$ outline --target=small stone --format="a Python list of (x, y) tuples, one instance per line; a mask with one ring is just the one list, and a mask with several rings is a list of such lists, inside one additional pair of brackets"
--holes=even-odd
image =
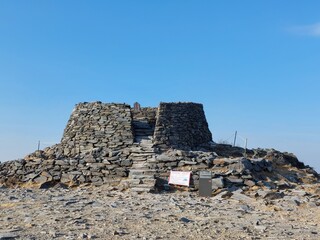
[(120, 228), (120, 229), (114, 231), (113, 234), (114, 235), (122, 235), (129, 234), (125, 231), (123, 230), (125, 229)]
[(212, 189), (217, 190), (215, 189), (222, 188), (224, 187), (223, 177), (218, 177), (220, 178), (213, 178), (212, 181)]
[(228, 177), (227, 179), (230, 183), (235, 184), (242, 184), (243, 183), (243, 179), (238, 178), (234, 177)]
[(245, 185), (251, 187), (255, 186), (255, 182), (251, 180), (245, 180), (244, 183)]
[(261, 196), (263, 199), (270, 200), (280, 199), (284, 197), (286, 195), (282, 192), (277, 192), (269, 191), (259, 190), (256, 194), (256, 196)]
[(9, 233), (10, 232), (6, 233), (0, 233), (0, 240), (12, 240), (20, 237), (18, 236), (20, 235), (18, 235), (14, 233)]
[(180, 222), (181, 221), (185, 223), (187, 223), (191, 222), (191, 220), (185, 217), (181, 217), (183, 218), (180, 218)]
[(267, 227), (263, 225), (255, 225), (254, 227), (255, 229), (260, 231), (263, 232), (267, 229)]
[(50, 236), (55, 238), (56, 236), (57, 238), (57, 233), (55, 231), (51, 230), (49, 230), (49, 234)]
[(53, 187), (56, 183), (53, 181), (50, 181), (42, 183), (39, 187), (41, 189), (47, 189)]

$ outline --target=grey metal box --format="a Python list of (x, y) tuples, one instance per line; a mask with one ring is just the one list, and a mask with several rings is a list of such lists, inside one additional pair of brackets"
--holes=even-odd
[(212, 195), (212, 172), (206, 171), (201, 171), (199, 175), (199, 196), (206, 197), (211, 197)]

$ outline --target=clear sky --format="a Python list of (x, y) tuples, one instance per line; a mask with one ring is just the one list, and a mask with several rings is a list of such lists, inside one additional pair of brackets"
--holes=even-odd
[[(215, 141), (230, 141), (236, 129), (242, 138), (248, 138), (248, 148), (272, 148), (295, 153), (302, 161), (320, 171), (320, 13), (320, 1), (277, 0), (211, 1), (166, 0), (158, 1), (137, 0), (117, 1), (25, 1), (1, 0), (0, 8), (0, 160), (4, 161), (23, 157), (37, 148), (37, 143), (40, 139), (43, 147), (60, 141), (66, 123), (75, 104), (82, 101), (123, 102), (133, 104), (136, 100), (143, 106), (157, 106), (159, 102), (188, 101), (203, 103), (207, 119)], [(238, 145), (244, 145), (240, 137)]]

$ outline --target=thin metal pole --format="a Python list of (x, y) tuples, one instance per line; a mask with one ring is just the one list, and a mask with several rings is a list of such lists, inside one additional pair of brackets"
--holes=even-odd
[(234, 141), (233, 146), (234, 147), (235, 147), (237, 135), (237, 131), (235, 131)]
[(38, 142), (38, 152), (40, 149), (40, 139)]
[(244, 153), (245, 159), (247, 156), (247, 150), (246, 152), (247, 148), (247, 140), (248, 140), (246, 137), (245, 142), (245, 146)]

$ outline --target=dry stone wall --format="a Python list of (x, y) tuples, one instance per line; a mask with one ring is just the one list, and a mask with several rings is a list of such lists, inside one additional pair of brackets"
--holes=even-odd
[(156, 124), (154, 138), (154, 143), (161, 148), (166, 148), (170, 147), (186, 149), (192, 149), (197, 147), (202, 144), (212, 141), (212, 135), (208, 127), (208, 124), (206, 120), (205, 115), (202, 104), (192, 103), (180, 103), (160, 103)]
[(93, 103), (83, 103), (77, 104), (71, 115), (61, 141), (61, 145), (63, 148), (63, 152), (65, 156), (74, 157), (80, 154), (90, 151), (95, 148), (101, 148), (113, 150), (117, 150), (125, 148), (133, 144), (132, 120), (130, 106), (125, 104), (107, 104), (99, 102), (95, 102)]
[[(141, 108), (134, 110), (125, 104), (105, 104), (97, 102), (78, 104), (72, 114), (64, 133), (61, 143), (33, 153), (20, 160), (6, 162), (0, 164), (0, 186), (15, 186), (19, 185), (36, 186), (43, 188), (62, 184), (70, 186), (76, 186), (82, 184), (102, 185), (103, 184), (115, 186), (119, 189), (125, 189), (130, 188), (134, 191), (148, 191), (156, 186), (159, 189), (167, 186), (170, 170), (190, 171), (192, 175), (190, 189), (197, 190), (199, 183), (199, 171), (212, 171), (212, 189), (219, 191), (227, 191), (226, 195), (238, 188), (245, 191), (255, 188), (267, 188), (277, 191), (284, 188), (291, 188), (298, 184), (312, 184), (319, 181), (320, 177), (316, 171), (300, 162), (294, 155), (280, 152), (270, 149), (259, 149), (247, 150), (244, 159), (244, 149), (223, 144), (210, 143), (211, 137), (201, 104), (185, 103), (161, 103), (158, 109), (154, 108)], [(149, 137), (152, 132), (155, 140), (154, 145)], [(207, 142), (206, 149), (202, 146), (198, 149), (192, 150)]]
[(20, 160), (0, 164), (0, 182), (7, 182), (34, 183), (42, 185), (60, 182), (73, 186), (84, 183), (91, 183), (96, 185), (118, 183), (122, 180), (128, 178), (139, 183), (150, 181), (148, 174), (152, 174), (152, 178), (165, 179), (171, 170), (187, 170), (193, 172), (193, 181), (197, 186), (197, 171), (205, 169), (210, 169), (217, 155), (213, 150), (203, 151), (201, 145), (213, 146), (211, 132), (209, 131), (202, 104), (190, 103), (161, 103), (158, 108), (142, 108), (137, 104), (133, 110), (128, 104), (109, 104), (98, 102), (77, 104), (71, 115), (64, 132), (61, 143), (33, 153)]

